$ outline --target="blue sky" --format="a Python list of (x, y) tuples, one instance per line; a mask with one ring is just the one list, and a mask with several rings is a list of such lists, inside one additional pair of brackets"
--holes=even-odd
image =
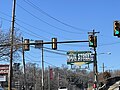
[[(88, 32), (90, 32), (94, 29), (100, 32), (99, 34), (95, 34), (98, 36), (98, 44), (97, 51), (98, 55), (97, 59), (98, 63), (98, 67), (99, 71), (102, 71), (101, 67), (104, 62), (106, 67), (105, 70), (111, 69), (112, 70), (119, 69), (120, 67), (120, 60), (119, 62), (120, 54), (119, 56), (120, 47), (119, 49), (120, 43), (119, 38), (113, 36), (113, 21), (118, 20), (120, 20), (119, 5), (120, 1), (118, 0), (112, 1), (114, 0), (33, 0), (17, 0), (16, 9), (16, 14), (15, 27), (19, 33), (21, 33), (23, 37), (29, 39), (34, 40), (38, 40), (51, 41), (51, 38), (55, 37), (59, 40), (57, 41), (76, 40), (88, 40)], [(7, 31), (9, 30), (11, 23), (10, 24), (12, 12), (12, 0), (1, 0), (0, 3), (0, 20), (2, 23), (2, 30)], [(51, 64), (57, 66), (61, 66), (61, 64), (66, 64), (67, 57), (65, 55), (61, 55), (52, 53), (45, 51), (44, 54), (44, 59), (46, 63), (45, 64), (46, 66)], [(89, 51), (90, 49), (88, 45), (88, 43), (78, 43), (74, 44), (59, 44), (58, 46), (58, 50), (63, 50), (61, 51), (56, 51), (58, 52), (66, 54), (67, 51), (72, 50), (85, 51)], [(32, 46), (30, 51), (25, 53), (26, 59), (28, 61), (30, 61), (34, 63), (39, 63), (37, 64), (42, 65), (38, 62), (41, 61), (41, 51), (38, 49), (34, 49)], [(51, 45), (43, 45), (46, 47), (51, 49)], [(69, 25), (76, 27), (77, 29), (66, 26)], [(111, 52), (111, 55), (108, 55), (107, 52)], [(56, 21), (58, 20), (62, 22), (60, 22)], [(106, 53), (104, 54), (99, 54), (101, 53)], [(92, 71), (92, 66), (91, 69)]]

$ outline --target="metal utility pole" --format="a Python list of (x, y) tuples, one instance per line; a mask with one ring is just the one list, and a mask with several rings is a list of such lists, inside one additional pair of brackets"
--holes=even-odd
[[(93, 47), (94, 52), (94, 56), (93, 60), (94, 58), (93, 65), (94, 77), (94, 82), (95, 88), (93, 89), (98, 90), (98, 74), (97, 61), (97, 53), (96, 49), (97, 45), (93, 45)], [(100, 32), (95, 32), (95, 30), (92, 31), (94, 32), (88, 32), (88, 34), (92, 34), (93, 37), (95, 37), (95, 34)], [(94, 43), (93, 44), (96, 42), (94, 41)], [(96, 44), (97, 44), (98, 43), (96, 43)]]
[(13, 46), (14, 42), (13, 44), (14, 40), (14, 30), (15, 16), (15, 10), (16, 0), (13, 0), (12, 14), (12, 19), (11, 28), (10, 39), (11, 43), (10, 56), (10, 61), (9, 70), (9, 74), (8, 79), (9, 77), (8, 84), (8, 90), (12, 90), (12, 76), (13, 72), (12, 67), (13, 53)]
[(44, 57), (43, 53), (44, 55), (43, 43), (42, 45), (42, 56), (41, 54), (42, 58), (41, 56), (42, 62), (42, 90), (44, 90), (44, 58), (42, 57)]
[(48, 68), (48, 90), (50, 90), (50, 65)]
[(103, 70), (103, 74), (105, 70), (105, 67), (104, 62), (102, 66)]
[[(97, 61), (97, 56), (96, 47), (92, 47), (94, 48), (94, 68), (93, 66), (94, 70), (94, 82), (96, 82), (96, 89), (98, 90), (98, 74)], [(93, 35), (94, 37), (96, 33), (100, 33), (99, 32), (95, 32), (93, 29)]]
[(97, 55), (96, 48), (94, 48), (94, 53), (95, 51), (94, 56), (94, 68), (93, 66), (94, 70), (94, 80), (97, 84), (98, 86), (98, 75), (97, 62)]
[(33, 78), (34, 82), (34, 90), (36, 90), (36, 64), (34, 62), (34, 68), (33, 72), (34, 76), (33, 74), (34, 80)]
[(24, 81), (23, 86), (24, 90), (26, 90), (27, 86), (26, 88), (26, 75), (25, 64), (24, 51), (24, 47), (23, 40), (23, 36), (22, 38), (22, 50), (23, 62), (23, 69)]
[(60, 73), (58, 71), (58, 89), (60, 86)]

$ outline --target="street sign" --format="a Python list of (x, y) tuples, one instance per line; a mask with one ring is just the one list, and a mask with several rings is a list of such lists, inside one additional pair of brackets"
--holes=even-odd
[(71, 64), (77, 62), (91, 62), (93, 58), (92, 56), (92, 52), (90, 51), (69, 51), (67, 52), (67, 56), (68, 60), (67, 58), (67, 64)]
[[(43, 41), (44, 40), (35, 40), (35, 48), (42, 48), (43, 47), (43, 43), (42, 45)], [(40, 45), (40, 43), (41, 43), (41, 44)]]

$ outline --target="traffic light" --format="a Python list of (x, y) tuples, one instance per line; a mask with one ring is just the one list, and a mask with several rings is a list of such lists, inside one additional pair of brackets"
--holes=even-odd
[(94, 47), (97, 47), (97, 36), (94, 36)]
[(114, 21), (114, 36), (116, 36), (120, 37), (120, 22), (118, 21)]
[(24, 39), (24, 51), (29, 51), (30, 50), (29, 39)]
[(89, 47), (93, 47), (94, 45), (94, 36), (93, 35), (89, 35)]
[(52, 49), (55, 50), (57, 49), (57, 38), (52, 38)]
[(89, 35), (89, 47), (97, 47), (97, 36), (91, 35)]

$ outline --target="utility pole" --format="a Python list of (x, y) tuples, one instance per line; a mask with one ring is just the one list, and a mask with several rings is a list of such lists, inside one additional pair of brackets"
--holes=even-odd
[(50, 65), (48, 68), (48, 90), (50, 90)]
[(103, 70), (103, 74), (105, 70), (105, 67), (104, 62), (102, 66)]
[(11, 28), (10, 39), (11, 43), (10, 56), (10, 61), (9, 70), (9, 74), (8, 79), (9, 77), (8, 84), (8, 90), (12, 90), (12, 77), (13, 73), (12, 66), (13, 55), (13, 51), (14, 37), (14, 30), (15, 16), (15, 10), (16, 0), (13, 0), (12, 14), (12, 19)]
[[(95, 46), (93, 47), (94, 51), (94, 68), (93, 66), (94, 70), (94, 81), (96, 84), (96, 89), (95, 90), (97, 89), (98, 90), (98, 74), (97, 61), (97, 56), (96, 47)], [(95, 32), (93, 29), (93, 35), (94, 37), (96, 33), (100, 33), (99, 32)]]
[[(95, 51), (94, 56), (94, 68), (93, 66), (94, 70), (94, 83), (95, 81), (98, 86), (98, 75), (97, 62), (97, 54), (95, 46), (94, 49), (94, 53)], [(98, 87), (97, 88), (98, 90)]]
[(42, 62), (42, 90), (44, 90), (44, 58), (42, 57), (44, 57), (43, 53), (44, 55), (43, 43), (42, 45), (42, 56), (41, 54), (42, 58), (41, 56)]
[(23, 36), (22, 38), (22, 50), (23, 62), (23, 69), (24, 81), (23, 86), (24, 90), (26, 90), (27, 86), (26, 88), (26, 75), (25, 64), (24, 51), (24, 47), (23, 40)]
[[(96, 49), (97, 45), (94, 45), (95, 41), (94, 40), (93, 47), (94, 52), (94, 56), (93, 60), (94, 58), (93, 65), (94, 77), (94, 83), (95, 87), (94, 90), (98, 90), (98, 74), (97, 61), (97, 53)], [(88, 34), (92, 34), (93, 37), (95, 37), (95, 34), (100, 32), (95, 32), (95, 30), (92, 31), (94, 32), (88, 32)], [(96, 44), (97, 44), (97, 43), (96, 42)]]
[(58, 71), (58, 89), (60, 86), (60, 73)]
[(34, 90), (36, 90), (36, 64), (34, 62), (34, 71), (33, 69), (34, 76), (34, 80), (33, 78), (34, 82)]

